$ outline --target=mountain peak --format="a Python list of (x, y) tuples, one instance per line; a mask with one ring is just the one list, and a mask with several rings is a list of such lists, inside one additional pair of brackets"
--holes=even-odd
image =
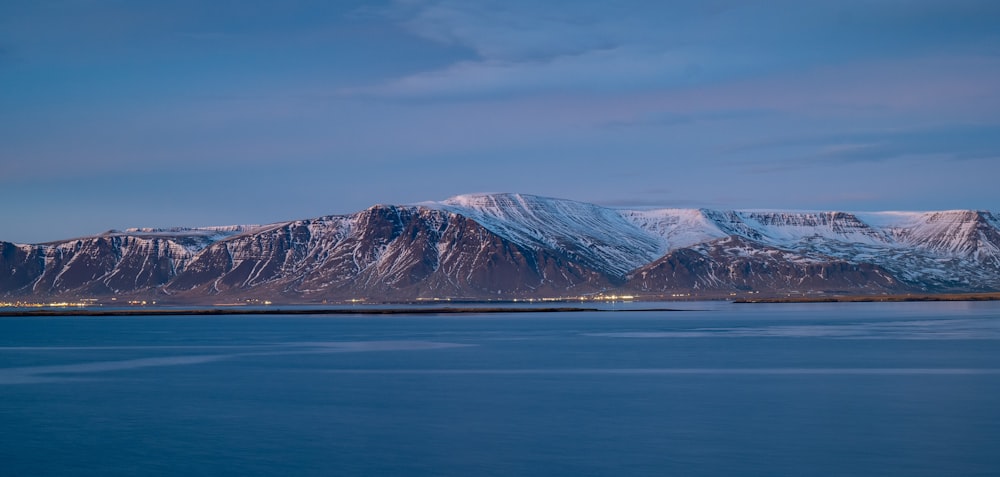
[(213, 302), (215, 298), (264, 297), (287, 301), (365, 298), (376, 300), (410, 300), (422, 297), (457, 297), (465, 299), (570, 296), (607, 291), (636, 292), (692, 289), (716, 298), (752, 290), (773, 294), (793, 289), (810, 293), (1000, 290), (1000, 219), (990, 212), (970, 210), (853, 213), (834, 211), (678, 209), (619, 210), (578, 201), (515, 193), (475, 193), (411, 205), (375, 205), (357, 213), (255, 226), (135, 228), (37, 245), (0, 244), (0, 296), (33, 297), (139, 296)]
[(496, 207), (506, 207), (517, 206), (525, 208), (534, 207), (553, 202), (577, 202), (569, 200), (521, 193), (501, 192), (499, 193), (472, 193), (453, 196), (438, 202), (426, 202), (418, 204), (432, 207), (436, 205), (466, 207), (477, 209)]

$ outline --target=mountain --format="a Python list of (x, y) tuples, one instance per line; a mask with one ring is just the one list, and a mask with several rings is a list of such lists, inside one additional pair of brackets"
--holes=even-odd
[(573, 201), (518, 194), (476, 194), (410, 205), (376, 205), (359, 213), (255, 226), (127, 230), (43, 244), (0, 243), (0, 297), (28, 300), (113, 297), (183, 303), (258, 300), (297, 302), (366, 300), (563, 298), (599, 294), (632, 294), (649, 299), (670, 298), (678, 295), (721, 298), (750, 293), (758, 295), (840, 293), (864, 294), (1000, 290), (1000, 218), (986, 211), (890, 212), (861, 213), (794, 211), (689, 209), (619, 210)]

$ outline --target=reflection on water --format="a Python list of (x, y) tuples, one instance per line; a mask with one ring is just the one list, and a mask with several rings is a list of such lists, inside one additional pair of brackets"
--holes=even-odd
[(832, 323), (808, 325), (775, 325), (762, 327), (752, 326), (703, 328), (681, 331), (642, 331), (590, 333), (589, 336), (597, 336), (627, 338), (709, 338), (772, 337), (812, 337), (862, 339), (921, 339), (942, 340), (949, 339), (972, 340), (1000, 340), (1000, 321), (994, 318), (975, 319), (931, 320), (851, 323)]
[(745, 305), (688, 302), (683, 312), (621, 312), (643, 304), (626, 304), (606, 313), (445, 316), (0, 318), (0, 456), (5, 475), (885, 475), (995, 475), (1000, 473), (1000, 411), (995, 404), (1000, 388), (1000, 303)]
[(0, 368), (0, 384), (19, 384), (40, 382), (77, 381), (72, 377), (59, 378), (52, 375), (69, 375), (81, 373), (95, 373), (151, 367), (190, 365), (241, 357), (350, 352), (420, 350), (460, 347), (471, 345), (460, 344), (414, 341), (360, 341), (358, 342), (305, 342), (276, 345), (225, 347), (165, 347), (151, 346), (147, 347), (131, 346), (105, 347), (12, 347), (0, 348), (1, 351), (24, 350), (40, 351), (91, 350), (130, 350), (157, 351), (183, 349), (250, 349), (261, 348), (278, 350), (225, 354), (170, 356), (99, 362), (7, 368)]
[(379, 369), (334, 369), (326, 372), (345, 374), (432, 374), (451, 375), (455, 374), (466, 375), (957, 375), (1000, 374), (1000, 368), (542, 368), (536, 369), (521, 368), (515, 369), (396, 369), (389, 370)]

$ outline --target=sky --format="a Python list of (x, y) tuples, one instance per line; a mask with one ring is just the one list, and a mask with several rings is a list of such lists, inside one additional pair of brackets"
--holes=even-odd
[(407, 204), (478, 192), (519, 192), (628, 208), (675, 207), (802, 209), (860, 211), (885, 210), (1000, 209), (1000, 3), (994, 0), (674, 1), (400, 0), (396, 1), (0, 0), (0, 242), (37, 243), (125, 228), (254, 224), (355, 212), (376, 204)]

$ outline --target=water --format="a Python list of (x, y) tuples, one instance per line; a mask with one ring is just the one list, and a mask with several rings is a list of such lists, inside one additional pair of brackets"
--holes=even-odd
[(1000, 475), (1000, 303), (945, 303), (762, 305), (703, 303), (678, 305), (698, 312), (615, 312), (452, 316), (285, 316), (57, 318), (0, 318), (0, 476), (80, 475), (386, 475), (409, 476), (534, 475), (554, 476), (609, 475), (771, 476), (780, 475)]

